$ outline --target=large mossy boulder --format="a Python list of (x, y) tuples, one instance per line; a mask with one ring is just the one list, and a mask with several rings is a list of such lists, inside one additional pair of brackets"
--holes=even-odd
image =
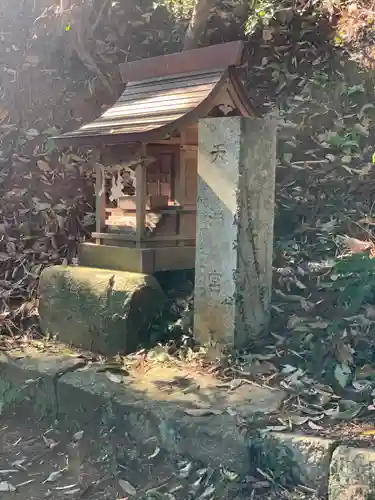
[(151, 276), (142, 274), (84, 267), (53, 266), (45, 269), (41, 274), (39, 288), (39, 304), (40, 322), (43, 333), (57, 336), (58, 340), (74, 346), (108, 355), (133, 352), (139, 345), (147, 343), (150, 324), (161, 311), (165, 300), (165, 296), (156, 280)]

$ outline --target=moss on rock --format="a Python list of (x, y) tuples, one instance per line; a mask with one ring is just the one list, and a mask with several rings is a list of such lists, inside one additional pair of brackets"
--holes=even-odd
[(39, 291), (40, 297), (39, 304), (40, 320), (42, 331), (47, 334), (57, 335), (58, 339), (74, 346), (109, 355), (132, 352), (141, 344), (147, 343), (150, 322), (160, 313), (165, 297), (158, 283), (153, 277), (143, 274), (82, 267), (52, 266), (44, 270), (40, 278)]

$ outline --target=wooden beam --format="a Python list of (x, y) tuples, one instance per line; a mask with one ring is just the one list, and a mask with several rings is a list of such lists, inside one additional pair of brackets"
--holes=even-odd
[(156, 235), (152, 236), (152, 232), (151, 235), (146, 238), (143, 239), (143, 242), (156, 242), (161, 241), (159, 242), (166, 241), (188, 241), (192, 239), (193, 238), (189, 237), (191, 238), (177, 234), (173, 235)]
[[(146, 174), (144, 166), (141, 162), (136, 167), (135, 174), (136, 172), (136, 186), (135, 190), (136, 202), (136, 246), (139, 247), (141, 246), (141, 241), (144, 234), (145, 228), (146, 202)], [(144, 143), (142, 146), (142, 156), (146, 157), (147, 153), (147, 148)]]
[(119, 66), (123, 82), (136, 81), (158, 78), (192, 72), (221, 70), (241, 64), (244, 45), (244, 41), (235, 41), (218, 45), (209, 46), (202, 48), (159, 56), (152, 58), (122, 63)]
[[(95, 181), (96, 207), (96, 233), (102, 233), (105, 226), (106, 212), (105, 213), (106, 207), (105, 182), (105, 178), (104, 167), (100, 163), (100, 151), (95, 149), (93, 156), (93, 160), (95, 164), (95, 172), (96, 176)], [(100, 238), (96, 238), (96, 243), (100, 245), (101, 243)]]
[(169, 139), (164, 139), (166, 140), (160, 139), (162, 140), (156, 140), (151, 143), (150, 142), (150, 146), (155, 145), (179, 145), (180, 143), (180, 138), (178, 137), (172, 137)]
[(183, 130), (180, 135), (180, 146), (179, 165), (178, 180), (176, 196), (175, 197), (179, 204), (182, 209), (184, 208), (185, 200), (186, 173), (185, 164), (186, 164), (185, 159), (185, 151), (184, 147), (186, 140), (186, 134)]
[[(178, 206), (174, 206), (176, 207), (172, 207), (164, 209), (154, 209), (156, 210), (148, 209), (147, 208), (146, 213), (153, 213), (165, 215), (184, 214), (195, 214), (197, 209), (193, 208), (182, 208)], [(132, 214), (136, 212), (136, 209), (122, 209), (123, 214), (128, 213)], [(111, 215), (113, 208), (108, 207), (104, 210)], [(108, 224), (106, 225), (110, 225), (112, 224)]]
[[(183, 211), (186, 200), (186, 152), (183, 148), (183, 144), (182, 143), (180, 150), (179, 172), (178, 185), (178, 195), (177, 199), (180, 204)], [(180, 215), (178, 215), (178, 234), (181, 230), (181, 222)], [(181, 239), (178, 243), (179, 246), (183, 246), (184, 243)], [(181, 141), (183, 136), (181, 135)]]
[[(128, 235), (120, 233), (99, 233), (95, 232), (91, 234), (94, 239), (126, 241), (136, 242), (136, 235)], [(189, 241), (193, 239), (192, 237), (183, 236), (179, 235), (157, 235), (151, 236), (152, 235), (142, 238), (141, 242), (144, 243), (154, 242), (173, 241)]]
[(93, 232), (91, 236), (95, 239), (104, 239), (113, 240), (126, 241), (130, 241), (135, 242), (135, 236), (133, 235), (128, 235), (118, 232), (120, 233), (103, 233)]

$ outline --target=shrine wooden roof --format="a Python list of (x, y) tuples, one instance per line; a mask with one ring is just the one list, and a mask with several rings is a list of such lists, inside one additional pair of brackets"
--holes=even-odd
[(127, 82), (125, 89), (117, 102), (94, 121), (84, 125), (74, 131), (55, 137), (58, 145), (85, 146), (104, 146), (124, 143), (145, 142), (164, 138), (194, 123), (208, 114), (215, 104), (215, 99), (223, 89), (227, 89), (241, 114), (246, 115), (256, 114), (234, 67), (241, 62), (243, 48), (242, 41), (225, 44), (122, 64), (120, 68), (123, 79)]

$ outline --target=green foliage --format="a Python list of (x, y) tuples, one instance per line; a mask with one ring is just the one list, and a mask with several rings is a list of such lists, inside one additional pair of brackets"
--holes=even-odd
[(277, 7), (280, 2), (265, 0), (250, 0), (249, 17), (245, 27), (245, 32), (247, 35), (252, 34), (259, 25), (264, 26), (268, 26), (274, 16)]
[(374, 303), (375, 299), (375, 260), (363, 254), (355, 254), (351, 256), (337, 261), (333, 267), (330, 277), (331, 281), (333, 281), (332, 290), (337, 292), (337, 305), (345, 308), (350, 315), (359, 313), (362, 307), (368, 303)]
[(185, 20), (190, 19), (193, 8), (194, 8), (195, 0), (156, 0), (154, 3), (154, 7), (161, 6), (166, 7), (171, 14), (178, 20)]
[(54, 152), (58, 149), (55, 141), (52, 137), (56, 136), (60, 133), (56, 127), (51, 127), (43, 131), (43, 133), (47, 138), (44, 144), (44, 151), (42, 151), (46, 154), (51, 154)]
[(314, 73), (313, 73), (311, 81), (312, 84), (320, 88), (327, 88), (331, 81), (330, 75), (324, 71), (318, 71)]
[(350, 130), (348, 131), (343, 131), (342, 133), (330, 132), (327, 138), (327, 143), (335, 149), (344, 153), (345, 154), (350, 154), (358, 150), (360, 145), (359, 144), (359, 134), (354, 130)]
[(345, 95), (349, 97), (351, 96), (360, 95), (366, 92), (363, 84), (354, 85), (350, 85), (346, 83), (345, 82), (342, 86), (341, 95)]

